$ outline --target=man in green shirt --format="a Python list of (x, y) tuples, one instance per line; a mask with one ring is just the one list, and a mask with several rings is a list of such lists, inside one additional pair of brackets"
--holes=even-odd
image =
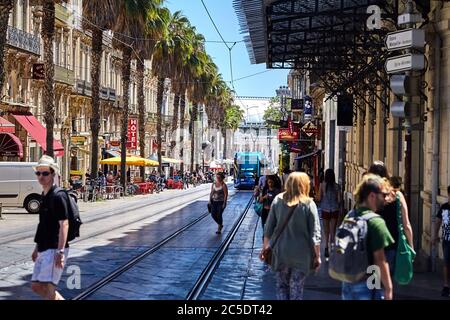
[[(384, 291), (377, 289), (370, 289), (366, 280), (355, 283), (351, 283), (343, 282), (342, 291), (342, 296), (344, 300), (362, 300), (383, 299), (383, 292), (385, 300), (391, 300), (393, 295), (393, 288), (388, 264), (384, 252), (384, 248), (394, 243), (393, 239), (387, 228), (386, 224), (382, 217), (376, 217), (371, 219), (367, 223), (368, 229), (366, 238), (367, 244), (368, 261), (370, 266), (375, 265), (379, 268), (381, 281)], [(385, 198), (389, 196), (388, 183), (382, 178), (376, 175), (368, 174), (363, 177), (362, 181), (357, 187), (355, 193), (357, 215), (359, 216), (378, 211), (382, 209), (385, 202)]]

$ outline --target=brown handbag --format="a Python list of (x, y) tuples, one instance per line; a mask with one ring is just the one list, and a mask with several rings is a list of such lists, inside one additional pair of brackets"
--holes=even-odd
[(277, 242), (283, 232), (287, 226), (295, 210), (298, 206), (298, 204), (289, 209), (289, 213), (288, 216), (284, 222), (279, 232), (272, 243), (270, 247), (262, 250), (262, 257), (265, 263), (271, 266), (272, 264), (273, 248)]

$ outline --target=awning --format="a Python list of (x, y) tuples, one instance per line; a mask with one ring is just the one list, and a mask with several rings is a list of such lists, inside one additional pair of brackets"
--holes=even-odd
[(182, 162), (183, 161), (171, 158), (162, 157), (162, 161), (163, 163), (176, 164), (181, 164)]
[(211, 161), (209, 165), (209, 168), (213, 170), (216, 169), (222, 169), (221, 163), (220, 165), (219, 163), (215, 161)]
[[(136, 156), (127, 156), (125, 159), (126, 165), (135, 166), (158, 166), (158, 162), (156, 161), (151, 160), (143, 158)], [(115, 165), (120, 165), (121, 163), (121, 157), (113, 157), (115, 158), (104, 159), (99, 162), (100, 164)]]
[[(162, 157), (161, 160), (162, 163), (165, 164), (181, 164), (182, 162), (183, 161), (171, 158), (166, 157)], [(149, 160), (158, 161), (158, 159), (157, 155), (153, 154), (148, 158)]]
[[(46, 143), (46, 129), (33, 115), (29, 114), (13, 114), (13, 116), (24, 128), (36, 142), (40, 145), (44, 152), (47, 150)], [(59, 140), (53, 139), (53, 145), (55, 157), (62, 157), (64, 154), (64, 148)]]
[(322, 150), (318, 150), (311, 153), (307, 154), (306, 154), (299, 156), (296, 158), (294, 159), (297, 160), (303, 160), (303, 159), (311, 157), (319, 154), (322, 153)]
[(10, 122), (7, 120), (1, 117), (0, 118), (0, 132), (16, 133), (15, 132), (15, 125)]
[(117, 151), (113, 150), (105, 150), (105, 152), (113, 157), (120, 157), (121, 155), (121, 153)]
[(4, 132), (0, 132), (0, 155), (5, 156), (17, 156), (20, 158), (24, 157), (23, 156), (23, 146), (19, 138), (13, 134), (12, 133)]

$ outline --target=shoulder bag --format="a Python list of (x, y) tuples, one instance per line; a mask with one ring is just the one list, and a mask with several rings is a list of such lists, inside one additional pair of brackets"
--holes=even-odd
[(280, 230), (272, 242), (269, 248), (263, 249), (262, 255), (264, 262), (268, 264), (268, 265), (272, 265), (272, 261), (273, 251), (272, 251), (279, 239), (281, 235), (286, 228), (295, 210), (298, 206), (298, 203), (296, 206), (290, 207), (288, 215), (283, 224)]
[(404, 231), (402, 220), (402, 215), (400, 205), (400, 199), (397, 193), (396, 206), (397, 210), (398, 232), (399, 233), (395, 264), (395, 268), (393, 277), (395, 281), (401, 285), (407, 285), (412, 280), (413, 274), (413, 263), (416, 253), (413, 248), (411, 248), (407, 241)]

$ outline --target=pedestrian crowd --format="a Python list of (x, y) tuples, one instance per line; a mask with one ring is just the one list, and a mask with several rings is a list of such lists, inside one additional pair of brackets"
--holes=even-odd
[[(394, 285), (407, 285), (412, 279), (415, 254), (413, 233), (409, 219), (407, 203), (401, 189), (401, 179), (391, 176), (383, 162), (375, 161), (364, 175), (353, 193), (354, 207), (344, 213), (342, 187), (337, 182), (332, 168), (325, 171), (317, 193), (312, 192), (311, 177), (305, 172), (290, 172), (286, 168), (281, 176), (266, 174), (257, 179), (254, 191), (255, 200), (254, 209), (260, 217), (263, 230), (262, 248), (259, 258), (276, 273), (276, 296), (281, 300), (302, 300), (306, 278), (323, 267), (322, 254), (331, 277), (342, 282), (341, 297), (345, 300), (391, 300), (394, 296)], [(60, 169), (52, 157), (43, 156), (34, 168), (37, 178), (43, 189), (39, 220), (34, 240), (36, 245), (32, 253), (34, 268), (32, 278), (32, 290), (44, 298), (54, 300), (63, 299), (57, 289), (69, 252), (69, 242), (78, 236), (78, 229), (81, 223), (75, 199), (70, 193), (56, 186), (54, 181)], [(228, 190), (224, 173), (217, 173), (213, 182), (212, 174), (193, 173), (192, 177), (204, 180), (205, 176), (212, 182), (208, 205), (208, 209), (217, 227), (216, 234), (221, 234), (224, 227), (222, 216), (228, 202)], [(444, 257), (444, 284), (441, 295), (449, 298), (450, 260), (450, 185), (448, 190), (449, 202), (442, 205), (439, 211), (432, 241), (435, 245), (441, 240)], [(178, 175), (173, 175), (185, 183), (191, 174)], [(113, 178), (108, 174), (100, 177), (105, 184)], [(442, 226), (441, 239), (438, 233)]]
[[(336, 181), (333, 169), (327, 169), (321, 178), (317, 194), (312, 191), (313, 186), (311, 177), (305, 172), (291, 172), (285, 167), (281, 176), (267, 174), (261, 177), (254, 190), (255, 200), (254, 209), (260, 217), (264, 232), (262, 249), (259, 257), (275, 272), (277, 297), (281, 300), (302, 300), (305, 279), (324, 265), (330, 277), (342, 282), (341, 293), (342, 300), (393, 300), (395, 286), (410, 284), (413, 276), (413, 264), (415, 256), (413, 231), (409, 219), (407, 202), (401, 188), (402, 182), (400, 177), (391, 177), (384, 163), (376, 160), (363, 175), (359, 184), (353, 192), (354, 206), (344, 211), (342, 187)], [(441, 239), (444, 256), (444, 284), (441, 295), (449, 298), (450, 260), (450, 186), (448, 187), (449, 202), (443, 205), (438, 212), (433, 241), (436, 245)], [(442, 238), (437, 237), (442, 225)]]

